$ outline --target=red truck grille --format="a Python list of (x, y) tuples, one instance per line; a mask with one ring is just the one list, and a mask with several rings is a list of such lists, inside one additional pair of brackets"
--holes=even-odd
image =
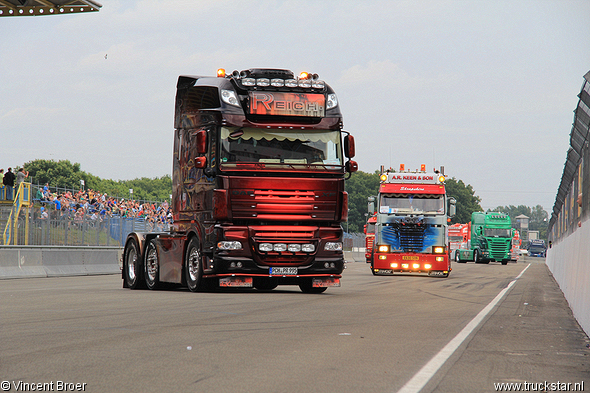
[(273, 189), (264, 188), (265, 179), (236, 179), (229, 192), (231, 209), (233, 219), (253, 219), (263, 221), (296, 221), (315, 220), (334, 221), (340, 212), (337, 208), (340, 192), (337, 181), (329, 179), (282, 179), (278, 181), (273, 181)]

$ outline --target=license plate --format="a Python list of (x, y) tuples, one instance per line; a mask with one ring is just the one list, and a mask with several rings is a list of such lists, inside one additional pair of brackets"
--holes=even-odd
[(226, 277), (224, 278), (220, 278), (219, 281), (219, 286), (222, 287), (252, 287), (253, 285), (253, 281), (252, 277)]
[(321, 287), (340, 287), (340, 282), (339, 278), (325, 278), (323, 279), (313, 279), (312, 283), (312, 287), (316, 288)]
[(385, 269), (380, 269), (377, 271), (376, 269), (375, 274), (382, 275), (393, 275), (393, 270)]
[(430, 276), (444, 276), (449, 272), (437, 271), (431, 271), (430, 274)]
[(269, 274), (272, 275), (297, 275), (298, 273), (298, 268), (296, 267), (271, 267), (269, 270)]
[(402, 256), (402, 260), (418, 260), (421, 258), (418, 256)]

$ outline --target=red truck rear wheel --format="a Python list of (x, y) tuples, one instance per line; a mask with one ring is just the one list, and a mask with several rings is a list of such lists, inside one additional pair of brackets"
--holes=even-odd
[(201, 289), (203, 280), (202, 255), (199, 240), (194, 236), (189, 242), (186, 252), (184, 268), (185, 268), (185, 277), (187, 285), (190, 291), (195, 292)]

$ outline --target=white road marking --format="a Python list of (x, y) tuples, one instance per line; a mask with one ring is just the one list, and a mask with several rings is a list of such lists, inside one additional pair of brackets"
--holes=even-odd
[(419, 393), (430, 380), (449, 358), (470, 335), (503, 298), (516, 282), (530, 266), (529, 263), (518, 276), (505, 288), (473, 319), (442, 349), (424, 366), (397, 392), (400, 393)]

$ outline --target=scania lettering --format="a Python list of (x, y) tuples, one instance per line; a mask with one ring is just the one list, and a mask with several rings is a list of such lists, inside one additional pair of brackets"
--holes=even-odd
[[(426, 173), (424, 164), (417, 172), (405, 172), (403, 164), (398, 172), (381, 170), (379, 191), (376, 202), (377, 206), (374, 241), (371, 251), (371, 256), (367, 258), (373, 275), (422, 274), (438, 277), (447, 277), (451, 271), (451, 261), (449, 257), (447, 226), (448, 218), (455, 215), (455, 199), (447, 197), (444, 182), (445, 178), (443, 170), (432, 173)], [(369, 197), (369, 215), (374, 211), (374, 197)]]
[(220, 69), (216, 77), (180, 76), (177, 83), (174, 125), (173, 178), (172, 208), (174, 221), (168, 233), (131, 233), (126, 240), (123, 256), (123, 286), (130, 288), (157, 288), (163, 283), (182, 284), (195, 291), (218, 287), (250, 287), (267, 291), (282, 285), (298, 285), (303, 292), (320, 293), (332, 286), (339, 286), (344, 264), (341, 223), (347, 220), (348, 196), (344, 188), (345, 177), (358, 169), (354, 160), (354, 138), (344, 130), (338, 100), (333, 90), (315, 74), (303, 73), (296, 77), (292, 71), (281, 69), (248, 69), (227, 74)]
[(458, 262), (464, 263), (468, 261), (473, 261), (476, 263), (488, 263), (491, 261), (497, 261), (505, 265), (511, 260), (511, 245), (514, 232), (511, 226), (511, 220), (509, 216), (505, 214), (497, 212), (473, 212), (471, 220), (471, 239), (469, 248), (459, 250), (459, 257)]

